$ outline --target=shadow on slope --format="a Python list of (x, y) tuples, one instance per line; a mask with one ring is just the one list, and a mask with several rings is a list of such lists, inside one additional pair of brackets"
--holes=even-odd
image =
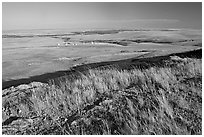
[(80, 74), (89, 69), (92, 69), (100, 67), (105, 68), (115, 67), (120, 70), (121, 69), (125, 69), (129, 70), (135, 68), (148, 68), (154, 66), (161, 66), (165, 65), (164, 62), (164, 61), (169, 59), (170, 57), (175, 55), (183, 58), (185, 57), (192, 58), (196, 58), (201, 59), (202, 57), (202, 49), (197, 49), (199, 50), (195, 50), (181, 53), (176, 53), (164, 56), (159, 56), (147, 58), (134, 58), (116, 61), (112, 61), (96, 63), (87, 64), (71, 68), (71, 70), (52, 72), (54, 73), (48, 73), (40, 75), (34, 76), (28, 78), (20, 79), (15, 80), (7, 81), (2, 80), (2, 89), (4, 89), (8, 88), (12, 86), (17, 86), (21, 84), (28, 84), (34, 81), (42, 82), (44, 83), (48, 83), (50, 79), (55, 79), (56, 85), (59, 77), (63, 79), (63, 76), (70, 78), (70, 80), (74, 79), (79, 76), (80, 76)]

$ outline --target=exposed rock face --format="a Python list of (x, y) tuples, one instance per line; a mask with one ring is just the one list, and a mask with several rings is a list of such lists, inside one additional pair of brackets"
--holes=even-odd
[[(33, 83), (20, 85), (16, 87), (11, 87), (2, 91), (2, 133), (5, 134), (18, 134), (18, 131), (28, 127), (30, 125), (34, 123), (33, 122), (40, 118), (37, 118), (35, 113), (30, 113), (29, 110), (32, 105), (33, 104), (28, 104), (30, 103), (29, 98), (32, 94), (32, 92), (37, 92), (43, 88), (45, 88), (49, 85), (47, 84), (46, 84), (38, 82), (31, 82)], [(27, 114), (21, 112), (25, 112), (26, 111), (21, 109), (28, 109)], [(21, 105), (24, 104), (25, 106)], [(25, 107), (26, 105), (27, 107), (27, 108)]]

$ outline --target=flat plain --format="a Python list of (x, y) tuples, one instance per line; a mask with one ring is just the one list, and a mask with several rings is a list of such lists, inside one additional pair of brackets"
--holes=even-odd
[(139, 30), (100, 30), (78, 31), (74, 32), (55, 30), (26, 31), (10, 32), (3, 33), (2, 47), (2, 55), (3, 81), (8, 81), (25, 78), (29, 78), (29, 77), (57, 71), (67, 70), (72, 67), (80, 65), (99, 62), (120, 60), (124, 59), (149, 56), (156, 56), (187, 51), (201, 48), (201, 31), (197, 30), (158, 29), (149, 29), (143, 30), (137, 29)]

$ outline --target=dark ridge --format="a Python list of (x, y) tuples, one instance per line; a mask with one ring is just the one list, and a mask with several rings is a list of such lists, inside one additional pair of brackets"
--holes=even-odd
[(150, 43), (163, 44), (172, 44), (175, 42), (173, 41), (160, 40), (156, 40), (142, 39), (138, 39), (134, 40), (129, 40), (129, 41), (137, 43)]
[[(136, 43), (148, 43), (163, 44), (173, 44), (185, 42), (190, 42), (194, 41), (193, 39), (189, 40), (172, 41), (166, 40), (162, 40), (146, 39), (135, 39), (131, 40), (124, 39), (120, 40), (87, 40), (79, 41), (83, 43), (88, 43), (95, 42), (104, 43), (115, 44), (123, 46), (127, 46), (131, 43), (133, 42)], [(202, 43), (198, 43), (198, 44), (193, 45), (196, 46), (202, 47)]]
[(100, 30), (84, 31), (78, 31), (69, 33), (61, 34), (44, 34), (28, 35), (24, 35), (8, 34), (4, 34), (3, 33), (2, 38), (23, 38), (38, 37), (53, 37), (55, 38), (59, 36), (63, 36), (78, 35), (93, 35), (97, 34), (101, 35), (108, 34), (115, 34), (120, 32), (131, 31), (178, 31), (176, 30), (166, 29), (156, 30), (140, 29), (132, 29), (134, 30), (128, 29), (118, 29), (116, 30)]
[(33, 37), (54, 37), (63, 36), (78, 35), (88, 35), (99, 34), (103, 35), (104, 34), (112, 34), (119, 33), (121, 31), (130, 31), (128, 30), (97, 30), (99, 31), (95, 30), (97, 31), (88, 31), (80, 32), (76, 32), (61, 34), (44, 34), (28, 35), (16, 35), (8, 34), (2, 35), (2, 38), (24, 38), (28, 37), (26, 38)]
[(118, 69), (127, 69), (127, 70), (135, 68), (147, 68), (157, 65), (155, 66), (160, 66), (164, 65), (164, 62), (162, 61), (170, 59), (170, 55), (171, 56), (175, 55), (183, 58), (185, 57), (202, 59), (202, 49), (198, 49), (198, 50), (191, 51), (180, 53), (176, 53), (164, 56), (159, 56), (147, 58), (134, 58), (116, 61), (101, 62), (97, 63), (86, 64), (79, 66), (73, 67), (69, 70), (53, 72), (54, 73), (48, 73), (40, 75), (34, 76), (27, 78), (14, 80), (6, 81), (2, 81), (2, 89), (4, 89), (8, 88), (12, 86), (17, 86), (23, 84), (28, 84), (34, 81), (43, 82), (43, 83), (47, 83), (50, 81), (48, 80), (54, 79), (54, 81), (57, 85), (58, 78), (62, 78), (62, 80), (64, 75), (65, 77), (71, 79), (80, 75), (84, 72), (88, 70), (88, 69), (92, 69), (101, 67), (101, 69), (107, 69), (105, 68), (115, 67)]
[(2, 35), (2, 38), (26, 38), (39, 37), (53, 37), (66, 36), (75, 35), (73, 34), (49, 34), (45, 35), (41, 34), (42, 35), (35, 34), (37, 35)]
[(199, 50), (190, 51), (182, 53), (175, 53), (171, 54), (171, 56), (175, 55), (180, 57), (183, 58), (187, 57), (190, 58), (194, 58), (201, 59), (202, 57), (202, 49), (197, 49)]
[(108, 34), (115, 34), (120, 32), (122, 30), (99, 30), (97, 31), (90, 31), (78, 32), (74, 32), (74, 34), (79, 35), (93, 35), (97, 34), (101, 35)]
[(161, 29), (163, 30), (159, 30), (162, 31), (180, 31), (176, 29)]
[(97, 34), (101, 35), (108, 34), (116, 34), (120, 32), (131, 31), (178, 31), (176, 30), (167, 30), (169, 29), (163, 30), (165, 29), (161, 30), (156, 30), (142, 29), (118, 29), (114, 30), (99, 30), (85, 31), (79, 31), (71, 32), (75, 35), (93, 35)]

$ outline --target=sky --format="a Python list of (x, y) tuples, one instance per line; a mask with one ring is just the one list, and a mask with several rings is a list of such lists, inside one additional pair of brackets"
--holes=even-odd
[(173, 3), (163, 2), (158, 3), (154, 2), (144, 2), (146, 3), (138, 2), (122, 2), (104, 3), (98, 3), (100, 2), (92, 3), (85, 2), (87, 3), (56, 2), (52, 2), (44, 3), (40, 2), (36, 3), (32, 2), (24, 3), (26, 2), (20, 2), (16, 3), (12, 2), (2, 2), (2, 30), (25, 29), (43, 29), (72, 28), (183, 28), (198, 29), (202, 29), (202, 2), (188, 3), (189, 2), (181, 3), (175, 2)]

